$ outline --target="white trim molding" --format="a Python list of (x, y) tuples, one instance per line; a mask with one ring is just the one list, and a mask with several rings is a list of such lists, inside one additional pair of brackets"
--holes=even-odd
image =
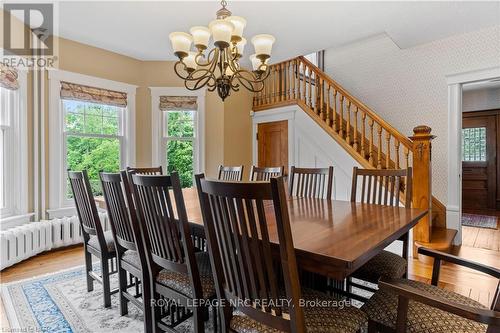
[(257, 141), (258, 125), (262, 123), (266, 123), (287, 120), (288, 122), (288, 169), (295, 164), (295, 144), (294, 146), (295, 138), (295, 114), (299, 107), (292, 105), (291, 106), (287, 106), (264, 111), (255, 112), (251, 110), (250, 115), (252, 118), (252, 144), (252, 151), (253, 165), (258, 165), (258, 143)]
[(462, 105), (463, 85), (469, 83), (497, 78), (500, 78), (500, 66), (454, 74), (446, 76), (448, 87), (448, 189), (447, 212), (447, 228), (458, 230), (454, 243), (456, 245), (462, 244), (462, 228), (461, 224), (462, 204), (462, 161), (461, 157), (462, 141)]
[(9, 197), (9, 211), (7, 215), (3, 215), (0, 219), (1, 221), (0, 225), (2, 230), (29, 222), (33, 214), (28, 214), (28, 204), (29, 200), (28, 187), (29, 172), (28, 163), (28, 124), (27, 105), (28, 101), (27, 80), (27, 70), (18, 70), (19, 89), (17, 90), (18, 94), (15, 100), (16, 114), (11, 116), (12, 133), (8, 134), (10, 138), (8, 150), (9, 150), (7, 163), (9, 164), (6, 185), (10, 190), (7, 194)]
[(162, 114), (159, 108), (160, 100), (160, 96), (197, 96), (197, 109), (195, 122), (196, 130), (194, 144), (195, 163), (194, 168), (194, 173), (203, 173), (205, 169), (205, 105), (206, 89), (203, 88), (195, 91), (191, 91), (183, 87), (149, 87), (151, 94), (151, 119), (152, 131), (151, 136), (152, 158), (152, 166), (162, 165), (165, 169), (166, 158), (165, 153), (162, 148), (163, 125), (164, 125)]
[(77, 73), (60, 70), (50, 70), (48, 75), (49, 83), (49, 143), (50, 147), (49, 152), (49, 209), (46, 211), (50, 218), (54, 218), (62, 216), (69, 216), (66, 214), (74, 213), (73, 203), (66, 199), (63, 192), (65, 175), (66, 170), (62, 170), (64, 156), (65, 156), (63, 139), (64, 118), (61, 108), (60, 87), (62, 81), (122, 92), (127, 94), (127, 106), (124, 113), (123, 122), (123, 136), (125, 152), (121, 159), (121, 168), (130, 165), (135, 165), (136, 156), (135, 123), (136, 91), (138, 86), (125, 83)]

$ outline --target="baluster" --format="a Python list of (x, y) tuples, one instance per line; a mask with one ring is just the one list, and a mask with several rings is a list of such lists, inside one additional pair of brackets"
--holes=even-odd
[(326, 123), (329, 127), (331, 124), (331, 120), (330, 113), (331, 115), (330, 98), (330, 86), (329, 84), (326, 90), (327, 95), (326, 108)]
[(364, 159), (366, 159), (365, 142), (365, 125), (366, 115), (365, 111), (362, 111), (361, 117), (362, 121), (361, 126), (361, 155), (362, 155)]
[(264, 104), (269, 104), (271, 103), (270, 96), (271, 81), (270, 76), (266, 79), (265, 89)]
[(395, 155), (395, 169), (400, 169), (400, 163), (399, 154), (400, 142), (395, 137), (394, 141)]
[(290, 81), (290, 95), (292, 99), (296, 99), (295, 84), (295, 73), (296, 63), (296, 59), (294, 59), (290, 64), (291, 68)]
[(340, 108), (339, 112), (340, 118), (339, 116), (340, 135), (343, 139), (344, 137), (344, 125), (343, 121), (344, 105), (344, 97), (342, 94), (339, 99), (340, 99)]
[(356, 106), (353, 112), (354, 114), (354, 148), (356, 151), (357, 152), (359, 147), (358, 142), (358, 112), (359, 110), (357, 106)]
[(403, 151), (404, 149), (405, 161), (405, 168), (408, 168), (409, 166), (409, 152), (410, 152), (408, 147), (404, 146), (404, 147)]
[(382, 127), (379, 123), (378, 125), (378, 147), (377, 164), (377, 168), (380, 169), (382, 168)]
[(319, 78), (319, 108), (318, 108), (321, 115), (321, 119), (324, 120), (326, 119), (325, 109), (324, 102), (324, 89), (323, 84), (324, 86), (324, 80), (321, 78)]
[(350, 114), (351, 102), (349, 99), (347, 102), (346, 111), (347, 111), (346, 126), (346, 140), (349, 145), (351, 144), (350, 130), (351, 126), (350, 120), (351, 118)]
[(310, 108), (313, 108), (312, 99), (312, 70), (313, 69), (309, 68), (308, 73), (309, 73), (308, 82), (308, 104)]
[(332, 106), (333, 106), (332, 114), (333, 118), (333, 122), (332, 126), (335, 131), (338, 132), (337, 117), (337, 92), (333, 87), (333, 102)]
[(386, 135), (386, 150), (387, 148), (386, 157), (386, 169), (390, 169), (391, 154), (390, 143), (391, 135), (387, 130)]
[(370, 118), (369, 121), (370, 132), (369, 151), (369, 162), (374, 166), (375, 166), (374, 155), (373, 143), (374, 141), (374, 120)]
[(286, 100), (285, 99), (286, 90), (285, 83), (286, 85), (284, 69), (284, 64), (283, 61), (280, 65), (281, 86), (280, 89), (280, 101)]
[(307, 106), (306, 84), (307, 86), (307, 70), (306, 65), (307, 64), (303, 63), (303, 73), (302, 77), (303, 83), (303, 91), (302, 96), (305, 106), (306, 104)]
[(280, 97), (279, 94), (279, 65), (276, 65), (274, 68), (274, 102), (278, 102)]
[(301, 94), (301, 85), (300, 74), (300, 70), (302, 66), (302, 65), (300, 61), (297, 61), (297, 70), (296, 75), (297, 85), (296, 83), (297, 89), (297, 99), (300, 100), (301, 100), (302, 95)]

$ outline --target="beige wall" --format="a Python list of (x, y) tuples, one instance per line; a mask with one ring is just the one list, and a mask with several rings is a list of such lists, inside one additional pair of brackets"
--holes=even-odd
[[(136, 166), (151, 166), (152, 155), (151, 146), (151, 96), (149, 87), (182, 87), (184, 82), (175, 75), (173, 68), (174, 62), (168, 61), (143, 61), (63, 38), (58, 38), (58, 69), (131, 84), (138, 86), (136, 97)], [(252, 95), (247, 92), (234, 93), (224, 104), (215, 92), (207, 92), (205, 104), (205, 169), (208, 176), (215, 177), (218, 164), (245, 164), (248, 169), (251, 162), (251, 121), (249, 113), (251, 108)], [(34, 176), (33, 171), (33, 106), (32, 75), (30, 74), (28, 80), (28, 108), (29, 176), (30, 210), (33, 209)], [(50, 183), (49, 174), (48, 110), (48, 79), (46, 74), (45, 81), (45, 129), (46, 133), (45, 142), (46, 151), (45, 158), (46, 171), (45, 176), (47, 187), (45, 191), (48, 206), (48, 196)]]

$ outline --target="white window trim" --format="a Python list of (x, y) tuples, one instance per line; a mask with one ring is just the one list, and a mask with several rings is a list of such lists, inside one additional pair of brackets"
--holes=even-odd
[(191, 91), (181, 87), (150, 87), (151, 93), (152, 147), (152, 166), (162, 165), (163, 168), (166, 168), (166, 158), (164, 150), (162, 149), (163, 137), (163, 119), (162, 112), (159, 107), (160, 101), (160, 96), (197, 96), (197, 107), (195, 120), (196, 132), (194, 142), (194, 173), (203, 173), (205, 169), (205, 103), (206, 89), (202, 89), (195, 91)]
[(49, 81), (49, 192), (49, 208), (47, 211), (50, 219), (64, 216), (75, 215), (74, 201), (66, 199), (64, 191), (65, 187), (66, 172), (63, 168), (65, 157), (65, 145), (62, 138), (64, 137), (64, 118), (60, 93), (61, 81), (63, 81), (126, 93), (127, 95), (127, 106), (124, 111), (123, 119), (123, 143), (124, 151), (121, 157), (121, 168), (130, 165), (135, 165), (136, 150), (135, 147), (135, 102), (137, 86), (129, 84), (62, 70), (50, 70), (48, 75)]
[(2, 216), (0, 225), (2, 230), (8, 228), (29, 222), (32, 214), (28, 214), (28, 159), (28, 135), (27, 112), (27, 70), (18, 70), (19, 93), (18, 104), (18, 117), (12, 117), (15, 138), (13, 140), (19, 144), (15, 147), (16, 152), (10, 162), (11, 164), (9, 168), (12, 172), (8, 180), (7, 188), (17, 189), (11, 193), (12, 204), (13, 210), (6, 215)]

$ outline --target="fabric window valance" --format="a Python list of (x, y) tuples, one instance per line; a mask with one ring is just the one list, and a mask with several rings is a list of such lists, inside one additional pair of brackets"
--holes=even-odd
[(60, 95), (62, 99), (66, 99), (80, 101), (90, 102), (121, 107), (127, 107), (127, 94), (125, 93), (99, 88), (81, 85), (62, 81), (61, 84), (61, 90)]
[(161, 111), (189, 110), (193, 110), (196, 111), (198, 107), (197, 102), (197, 96), (160, 96), (160, 103), (159, 107)]
[(17, 70), (13, 68), (0, 63), (0, 87), (2, 87), (11, 90), (18, 90), (19, 88), (18, 75)]

